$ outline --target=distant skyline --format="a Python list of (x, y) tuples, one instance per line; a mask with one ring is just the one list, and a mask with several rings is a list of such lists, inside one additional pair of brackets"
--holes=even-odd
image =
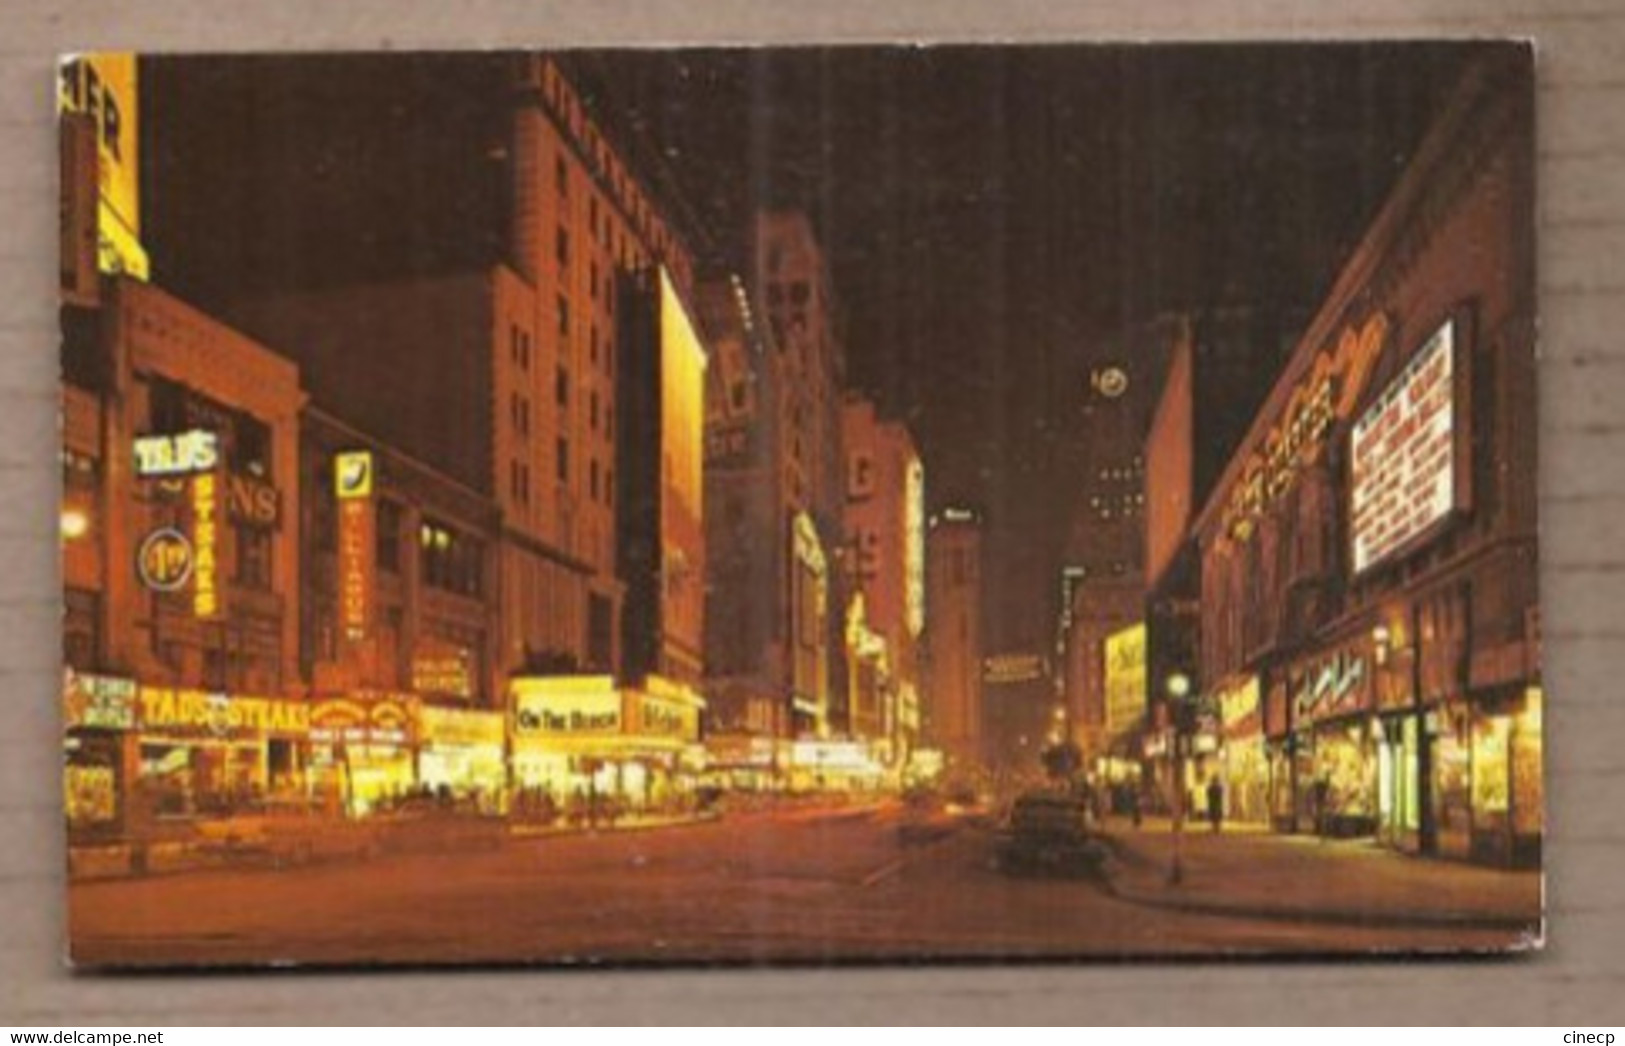
[[(700, 249), (723, 267), (743, 267), (739, 247), (758, 206), (800, 206), (813, 214), (827, 250), (845, 323), (850, 382), (911, 426), (924, 452), (930, 504), (974, 503), (987, 513), (989, 576), (1006, 579), (1011, 597), (989, 605), (990, 644), (1034, 649), (1051, 637), (1053, 608), (1031, 594), (1052, 592), (1070, 498), (1054, 440), (1065, 439), (1092, 364), (1125, 350), (1137, 325), (1164, 311), (1242, 304), (1274, 317), (1283, 336), (1318, 302), (1478, 43), (1335, 44), (1315, 45), (885, 47), (579, 52), (571, 56), (589, 100), (682, 192)], [(323, 74), (346, 78), (341, 105), (356, 115), (355, 136), (341, 151), (301, 140), (300, 106), (331, 106), (329, 90), (273, 91), (267, 86), (216, 147), (232, 154), (255, 148), (311, 175), (299, 188), (329, 208), (374, 208), (379, 253), (408, 269), (465, 265), (498, 252), (504, 202), (493, 187), (504, 95), (490, 90), (490, 55), (376, 55)], [(207, 298), (252, 292), (251, 279), (327, 278), (348, 259), (312, 257), (308, 245), (325, 223), (318, 207), (302, 231), (265, 216), (235, 213), (224, 229), (212, 203), (182, 190), (182, 202), (152, 202), (154, 256), (179, 287)], [(158, 186), (163, 186), (164, 135), (192, 133), (190, 114), (212, 105), (209, 70), (190, 59), (167, 78), (160, 60), (148, 111)], [(221, 61), (214, 71), (239, 80), (282, 79), (300, 58)], [(273, 173), (234, 163), (226, 199), (265, 198), (278, 189)], [(369, 170), (379, 171), (365, 200), (343, 191), (345, 172)], [(418, 230), (388, 231), (402, 213), (413, 213)], [(396, 146), (369, 160), (372, 141), (394, 137)]]

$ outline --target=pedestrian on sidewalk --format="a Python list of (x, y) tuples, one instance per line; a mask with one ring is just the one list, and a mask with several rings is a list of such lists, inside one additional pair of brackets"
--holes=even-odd
[(1322, 774), (1315, 782), (1313, 788), (1316, 831), (1323, 841), (1326, 837), (1329, 829), (1329, 815), (1330, 783), (1328, 778)]
[(1142, 804), (1141, 791), (1139, 785), (1131, 785), (1128, 789), (1128, 796), (1129, 810), (1134, 828), (1139, 829), (1142, 825)]
[(1209, 821), (1213, 832), (1218, 833), (1222, 830), (1223, 810), (1223, 787), (1216, 774), (1210, 776), (1206, 791), (1206, 795)]

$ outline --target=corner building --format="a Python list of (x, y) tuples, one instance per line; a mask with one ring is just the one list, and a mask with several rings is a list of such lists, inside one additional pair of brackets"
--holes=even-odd
[(1543, 833), (1542, 704), (1537, 578), (1531, 68), (1522, 54), (1495, 56), (1472, 65), (1320, 308), (1195, 523), (1202, 570), (1201, 660), (1204, 693), (1219, 708), (1261, 694), (1258, 729), (1268, 758), (1270, 815), (1278, 829), (1372, 836), (1405, 850), (1504, 864), (1536, 861)]

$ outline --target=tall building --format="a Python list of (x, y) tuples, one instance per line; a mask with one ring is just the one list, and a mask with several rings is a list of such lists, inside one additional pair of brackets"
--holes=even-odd
[(960, 507), (948, 507), (931, 517), (927, 539), (926, 605), (930, 608), (926, 631), (927, 667), (924, 697), (924, 733), (927, 743), (942, 749), (949, 762), (949, 769), (978, 767), (984, 762), (982, 680), (983, 633), (981, 616), (982, 594), (982, 524), (976, 511)]
[(1156, 330), (1138, 332), (1121, 350), (1093, 366), (1083, 402), (1074, 421), (1067, 470), (1074, 478), (1061, 578), (1061, 600), (1056, 642), (1062, 700), (1072, 738), (1090, 759), (1104, 755), (1102, 734), (1105, 715), (1105, 638), (1141, 617), (1144, 592), (1144, 542), (1142, 522), (1145, 508), (1143, 441), (1162, 349)]
[[(622, 488), (620, 440), (622, 275), (666, 273), (680, 299), (691, 297), (693, 263), (658, 191), (554, 57), (506, 54), (367, 59), (309, 57), (233, 63), (171, 75), (162, 58), (149, 63), (165, 99), (166, 130), (158, 137), (166, 182), (174, 191), (162, 229), (198, 291), (219, 296), (219, 310), (299, 361), (317, 405), (495, 501), (500, 510), (495, 594), (503, 610), (497, 663), (504, 672), (615, 672), (620, 666), (626, 592), (617, 543), (617, 497)], [(233, 115), (259, 105), (290, 134), (271, 141)], [(448, 196), (428, 199), (412, 175), (421, 168)], [(242, 190), (229, 206), (215, 203), (221, 184)], [(210, 272), (236, 266), (242, 278), (222, 283)], [(230, 236), (198, 235), (206, 228), (231, 228)], [(361, 128), (369, 149), (351, 148)]]
[(755, 281), (765, 300), (766, 317), (780, 351), (779, 361), (783, 379), (778, 385), (781, 450), (788, 502), (811, 515), (824, 541), (833, 547), (841, 539), (843, 495), (842, 414), (845, 354), (839, 328), (838, 304), (825, 256), (807, 214), (793, 209), (761, 212), (756, 222), (754, 245)]
[(709, 719), (714, 736), (747, 735), (774, 740), (768, 765), (782, 760), (782, 740), (800, 736), (829, 736), (832, 659), (832, 557), (812, 513), (800, 465), (787, 453), (794, 444), (782, 435), (791, 418), (782, 408), (787, 350), (775, 337), (743, 280), (733, 277), (701, 284), (701, 314), (715, 354), (706, 379), (706, 461), (708, 604), (706, 639)]
[(1214, 772), (1227, 775), (1229, 792), (1255, 793), (1278, 829), (1373, 837), (1396, 848), (1506, 864), (1538, 861), (1543, 839), (1543, 678), (1538, 611), (1533, 206), (1534, 141), (1528, 53), (1502, 53), (1473, 62), (1340, 273), (1193, 520), (1201, 578), (1200, 688), (1225, 744)]
[(848, 692), (848, 722), (852, 735), (877, 741), (888, 763), (901, 764), (919, 731), (922, 634), (925, 624), (925, 480), (923, 464), (906, 425), (880, 417), (873, 402), (855, 394), (847, 396), (843, 409), (843, 432), (846, 457), (846, 561), (853, 596), (847, 608), (847, 642), (853, 681)]

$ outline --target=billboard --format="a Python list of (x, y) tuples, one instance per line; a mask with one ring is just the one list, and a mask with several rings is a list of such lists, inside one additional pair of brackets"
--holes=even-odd
[(140, 242), (137, 77), (135, 55), (127, 53), (101, 53), (78, 56), (64, 62), (59, 70), (58, 111), (88, 115), (95, 127), (97, 172), (97, 258), (100, 271), (112, 274), (123, 273), (142, 280), (149, 278), (148, 257)]
[(704, 394), (707, 354), (689, 313), (664, 267), (660, 271), (660, 446), (661, 462), (660, 535), (665, 583), (663, 595), (666, 632), (690, 650), (703, 648), (703, 632), (705, 540), (703, 522)]
[(1106, 638), (1104, 647), (1105, 663), (1105, 722), (1108, 733), (1116, 733), (1132, 727), (1143, 717), (1147, 703), (1147, 627), (1141, 622), (1112, 633)]
[(1461, 504), (1455, 409), (1456, 352), (1454, 322), (1447, 322), (1438, 329), (1354, 425), (1351, 437), (1351, 531), (1353, 572), (1359, 574), (1409, 546)]

